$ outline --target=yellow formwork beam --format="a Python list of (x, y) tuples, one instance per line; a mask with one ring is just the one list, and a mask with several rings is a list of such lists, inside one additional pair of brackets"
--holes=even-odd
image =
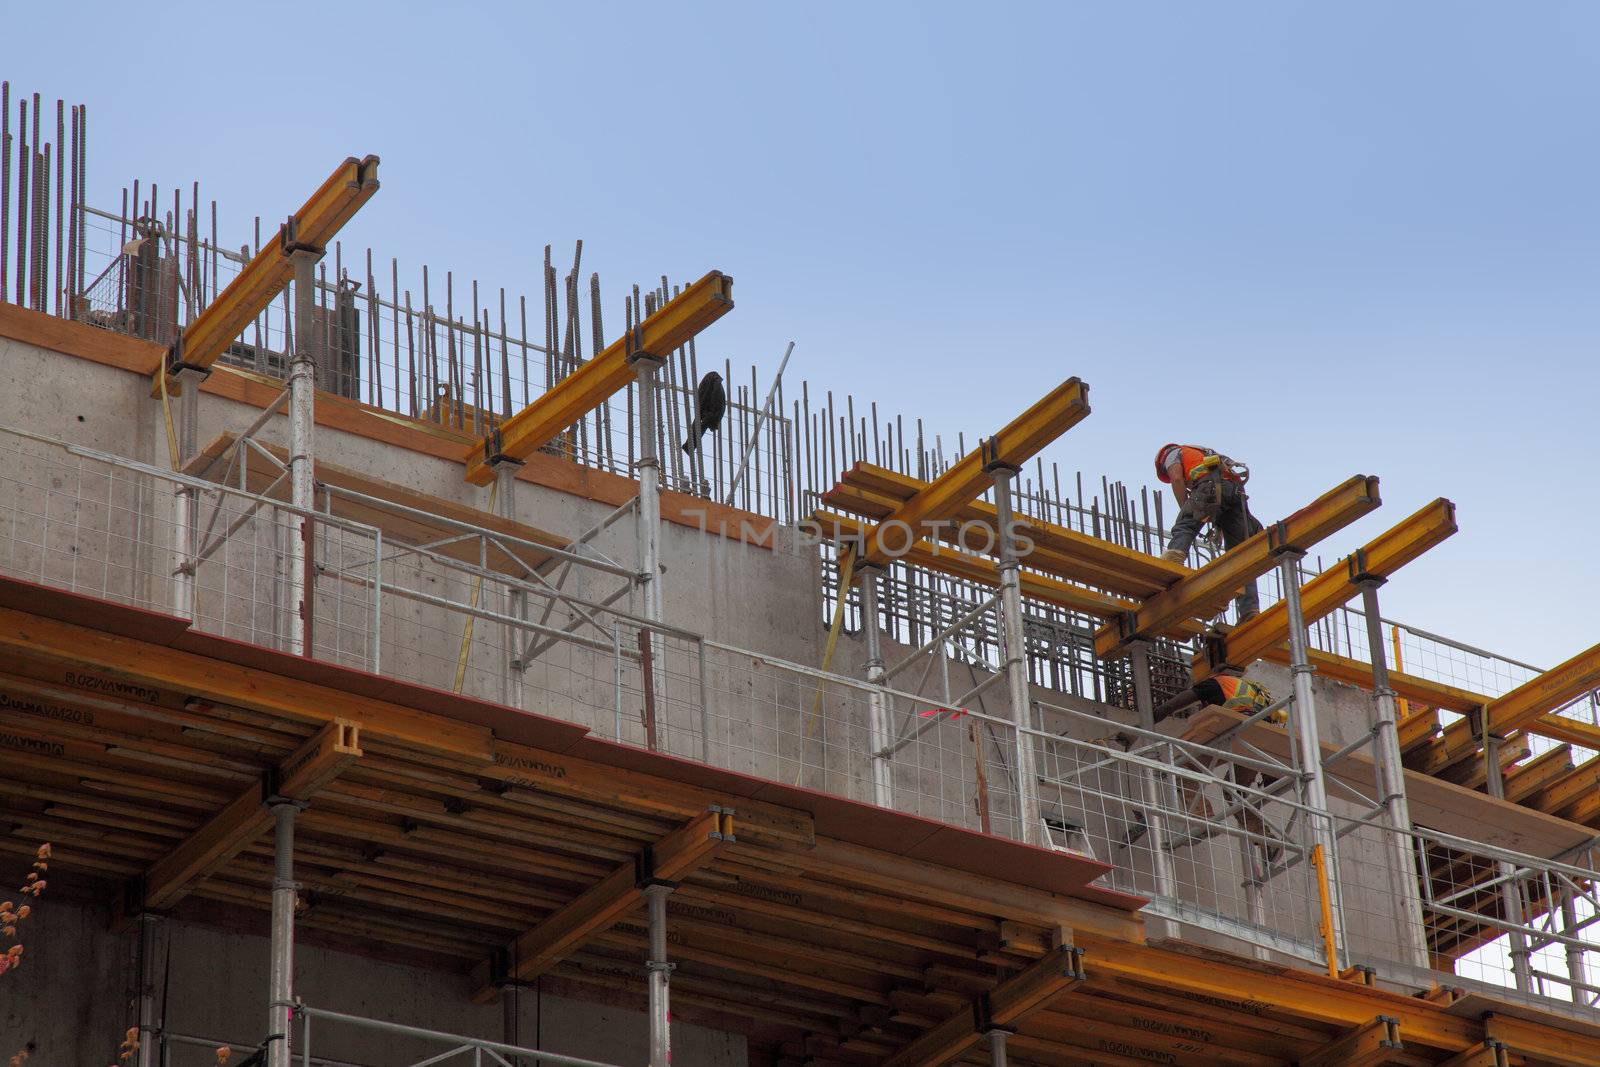
[(1095, 641), (1096, 654), (1103, 658), (1119, 653), (1129, 642), (1154, 636), (1181, 619), (1212, 614), (1241, 587), (1275, 567), (1275, 553), (1291, 546), (1303, 551), (1381, 505), (1376, 476), (1356, 475), (1281, 521), (1266, 528), (1158, 594), (1146, 599), (1136, 610), (1099, 629)]
[[(1026, 560), (1027, 566), (1067, 580), (1087, 583), (1116, 595), (1141, 598), (1155, 594), (1192, 572), (1185, 566), (1030, 516), (1018, 515), (1020, 529), (1034, 545)], [(824, 503), (880, 522), (929, 485), (925, 481), (885, 468), (858, 462), (821, 498)], [(974, 500), (951, 517), (951, 522), (925, 532), (932, 539), (968, 547), (962, 528), (994, 529), (998, 519), (994, 505), (982, 500)], [(988, 538), (987, 552), (995, 550), (994, 538)]]
[[(210, 368), (226, 351), (228, 347), (288, 284), (294, 272), (290, 254), (298, 248), (324, 249), (348, 219), (378, 191), (378, 156), (371, 155), (359, 160), (352, 156), (343, 161), (280, 230), (276, 239), (263, 246), (220, 295), (185, 328), (176, 357), (186, 367)], [(166, 371), (169, 392), (179, 388), (176, 377), (166, 364), (151, 370), (152, 376)], [(151, 392), (160, 392), (159, 380)]]
[(885, 527), (892, 523), (904, 524), (920, 538), (924, 524), (948, 520), (993, 485), (992, 470), (996, 465), (1018, 467), (1089, 414), (1088, 386), (1075, 377), (1062, 383), (997, 433), (908, 500), (867, 534), (860, 551), (860, 563), (881, 564), (892, 558), (884, 543)]
[(632, 382), (636, 376), (630, 360), (643, 353), (665, 358), (733, 308), (731, 277), (714, 270), (671, 299), (639, 324), (509, 419), (485, 438), (483, 448), (467, 458), (465, 478), (480, 487), (494, 480), (491, 463), (498, 459), (524, 460), (600, 404)]
[[(1019, 575), (1020, 590), (1025, 597), (1102, 619), (1115, 617), (1136, 607), (1133, 602), (1027, 570), (1020, 570)], [(896, 556), (898, 562), (996, 588), (1000, 582), (998, 566), (990, 559), (923, 539), (913, 542)], [(859, 545), (869, 529), (868, 525), (858, 520), (832, 512), (818, 511), (811, 516), (818, 535), (841, 546)], [(1197, 622), (1181, 621), (1163, 634), (1180, 639), (1192, 638), (1203, 630)], [(1031, 555), (1028, 562), (1030, 568), (1036, 561)]]
[[(1364, 574), (1385, 578), (1456, 532), (1454, 504), (1440, 497), (1383, 534), (1346, 559), (1345, 566), (1336, 566), (1310, 580), (1300, 589), (1303, 620), (1308, 626), (1355, 597), (1360, 591), (1355, 579)], [(1272, 648), (1289, 640), (1287, 607), (1282, 601), (1229, 631), (1209, 641), (1204, 655), (1194, 657), (1193, 674), (1197, 681), (1209, 677), (1226, 667), (1244, 669)]]

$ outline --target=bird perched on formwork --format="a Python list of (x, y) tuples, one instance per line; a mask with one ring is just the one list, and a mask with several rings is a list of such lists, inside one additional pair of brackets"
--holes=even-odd
[(714, 432), (719, 428), (726, 409), (726, 395), (721, 375), (715, 371), (710, 371), (701, 379), (695, 394), (695, 415), (690, 424), (688, 434), (681, 447), (688, 454), (699, 450), (701, 439), (706, 431)]

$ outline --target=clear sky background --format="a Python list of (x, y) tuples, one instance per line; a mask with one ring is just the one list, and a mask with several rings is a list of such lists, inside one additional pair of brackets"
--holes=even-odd
[(110, 208), (133, 176), (168, 188), (197, 179), (221, 204), (224, 243), (246, 241), (252, 215), (280, 221), (345, 154), (379, 153), (383, 191), (345, 231), (345, 244), (484, 283), (537, 295), (544, 243), (566, 259), (577, 236), (617, 310), (624, 283), (721, 269), (736, 277), (737, 310), (708, 333), (702, 353), (773, 368), (786, 340), (799, 342), (789, 374), (925, 420), (930, 432), (988, 434), (1067, 375), (1091, 382), (1094, 414), (1046, 453), (1065, 468), (1147, 483), (1156, 446), (1170, 439), (1211, 445), (1251, 463), (1254, 510), (1276, 520), (1353, 473), (1381, 474), (1385, 507), (1321, 547), (1339, 556), (1439, 494), (1458, 503), (1461, 532), (1385, 587), (1386, 614), (1547, 666), (1600, 640), (1596, 405), (1600, 294), (1600, 5), (1579, 3), (621, 4), (76, 4), (68, 11), (0, 3), (12, 89), (89, 105), (92, 198)]

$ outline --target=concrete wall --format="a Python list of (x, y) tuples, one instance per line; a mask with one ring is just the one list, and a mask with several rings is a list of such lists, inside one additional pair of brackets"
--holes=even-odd
[[(34, 1064), (53, 1067), (114, 1063), (125, 1029), (137, 1023), (137, 933), (111, 934), (105, 909), (46, 897), (23, 927), (25, 966), (0, 977), (0, 1046), (6, 1057), (32, 1044)], [(155, 968), (158, 990), (171, 981), (165, 1021), (170, 1032), (253, 1047), (266, 1031), (268, 996), (266, 939), (167, 920), (157, 925)], [(297, 994), (314, 1007), (472, 1037), (504, 1041), (506, 1019), (501, 1005), (472, 1005), (466, 977), (302, 945), (297, 947)], [(635, 1065), (647, 1061), (647, 1022), (643, 1013), (526, 990), (519, 997), (516, 1037), (521, 1046), (614, 1064)], [(405, 1064), (448, 1049), (447, 1045), (324, 1021), (312, 1023), (313, 1057), (370, 1065)], [(741, 1067), (746, 1061), (745, 1038), (674, 1021), (673, 1036), (676, 1062), (713, 1067)], [(170, 1044), (172, 1067), (213, 1067), (213, 1046)]]
[[(771, 660), (819, 665), (825, 638), (818, 553), (787, 530), (768, 548), (665, 523), (659, 540), (666, 621), (749, 653), (668, 636), (656, 644), (658, 743), (669, 752), (698, 757), (708, 738), (714, 762), (737, 770), (871, 800), (867, 695), (851, 686), (826, 685)], [(143, 377), (0, 338), (0, 422), (167, 467), (166, 422)], [(936, 668), (916, 690), (929, 700), (891, 704), (893, 728), (927, 727), (897, 755), (893, 775), (896, 807), (964, 826), (983, 825), (975, 801), (980, 749), (992, 829), (1015, 834), (1015, 781), (1009, 735), (962, 719), (923, 720), (919, 714), (942, 703)], [(167, 596), (171, 501), (154, 497), (97, 499), (59, 472), (42, 477), (62, 494), (51, 522), (71, 503), (39, 572), (54, 581), (125, 582), (158, 608)], [(643, 681), (636, 659), (565, 642), (545, 652), (526, 670), (524, 708), (588, 725), (602, 735), (642, 743)], [(1120, 868), (1113, 883), (1136, 891), (1153, 888), (1153, 856), (1138, 818), (1138, 777), (1114, 770), (1088, 770), (1071, 786), (1046, 788), (1045, 811), (1084, 829), (1078, 845)], [(265, 643), (273, 641), (274, 551), (283, 546), (264, 517), (201, 571), (200, 613), (206, 628)], [(448, 689), (453, 682), (465, 615), (392, 595), (383, 600), (382, 670), (387, 674)], [(426, 493), (488, 510), (490, 493), (464, 482), (459, 464), (319, 426), (318, 458)], [(1236, 841), (1213, 836), (1175, 856), (1174, 871), (1183, 898), (1198, 908), (1249, 920)], [(1381, 858), (1357, 837), (1349, 845), (1352, 956), (1379, 955), (1393, 938), (1394, 901), (1370, 875)], [(318, 654), (368, 666), (370, 595), (357, 587), (318, 583)], [(455, 994), (433, 996), (438, 977), (370, 976), (371, 963), (327, 956), (327, 973), (363, 976), (328, 989), (391, 987), (408, 991), (402, 1018), (434, 1019), (445, 1028), (478, 1024)], [(519, 482), (516, 517), (553, 533), (574, 536), (605, 518), (612, 506)], [(1303, 866), (1274, 880), (1260, 903), (1270, 923), (1307, 942), (1315, 938), (1315, 888)], [(503, 640), (499, 623), (476, 622), (462, 688), (472, 695), (501, 700)], [(1322, 739), (1341, 744), (1364, 729), (1370, 717), (1366, 693), (1317, 681)], [(1034, 699), (1106, 716), (1110, 724), (1046, 712), (1044, 729), (1081, 740), (1105, 738), (1128, 714), (1037, 686)], [(403, 560), (389, 565), (384, 581), (467, 601), (473, 594), (464, 576)], [(257, 409), (211, 395), (201, 395), (198, 442), (248, 426)], [(99, 975), (116, 953), (85, 917), (60, 954), (87, 953), (77, 965)], [(118, 527), (122, 508), (149, 518), (139, 546), (88, 539), (85, 530)], [(633, 523), (625, 519), (595, 539), (594, 546), (625, 566), (636, 560)], [(258, 950), (254, 943), (210, 943), (200, 930), (185, 930), (184, 961)], [(831, 669), (848, 677), (865, 677), (865, 650), (859, 636), (847, 635), (839, 644)], [(598, 602), (620, 585), (616, 576), (581, 571), (565, 587), (579, 597)], [(1047, 774), (1081, 769), (1080, 750), (1057, 744), (1040, 752)], [(258, 1019), (209, 1014), (196, 1018), (239, 1037), (257, 1032)], [(357, 562), (370, 546), (356, 539), (323, 547), (323, 558)], [(988, 672), (952, 661), (952, 691), (960, 693)], [(1003, 685), (974, 703), (999, 719), (1009, 718)], [(1286, 672), (1261, 664), (1255, 674), (1280, 696), (1290, 690)], [(0, 500), (18, 492), (27, 471), (0, 471)], [(108, 580), (81, 563), (110, 556), (123, 567)], [(265, 442), (286, 442), (286, 420), (280, 415), (259, 434)], [(1185, 927), (1182, 936), (1239, 949), (1241, 944)], [(636, 632), (623, 625), (614, 633), (626, 652), (636, 648)], [(323, 982), (324, 963), (307, 956), (307, 981)], [(884, 655), (892, 663), (911, 650), (885, 640)], [(251, 996), (229, 992), (218, 1003), (252, 1005)], [(549, 619), (555, 627), (577, 621), (562, 609)], [(499, 593), (490, 590), (479, 603), (499, 611)], [(901, 689), (916, 685), (915, 669), (894, 681)], [(31, 543), (21, 549), (31, 559), (45, 550)], [(603, 646), (608, 635), (578, 626)], [(1206, 819), (1200, 804), (1191, 831)], [(638, 608), (632, 594), (618, 605)]]

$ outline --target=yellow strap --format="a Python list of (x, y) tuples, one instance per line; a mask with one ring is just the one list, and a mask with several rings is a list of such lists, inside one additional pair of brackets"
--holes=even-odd
[(171, 468), (176, 472), (180, 467), (180, 459), (171, 409), (164, 362), (157, 372), (159, 382)]
[[(458, 694), (462, 691), (476, 616), (469, 614), (464, 625), (464, 629), (453, 688), (453, 692)], [(482, 576), (474, 576), (470, 605), (473, 610), (477, 609), (481, 588)], [(497, 478), (491, 487), (487, 509), (492, 512), (495, 506), (499, 482)]]
[[(849, 548), (840, 561), (840, 579), (834, 612), (820, 669), (825, 672), (829, 670), (842, 627), (845, 604), (853, 575), (855, 560), (854, 548)], [(813, 735), (819, 715), (824, 683), (819, 681), (809, 713), (803, 739), (808, 739)], [(793, 783), (798, 786), (803, 768), (803, 760)]]

